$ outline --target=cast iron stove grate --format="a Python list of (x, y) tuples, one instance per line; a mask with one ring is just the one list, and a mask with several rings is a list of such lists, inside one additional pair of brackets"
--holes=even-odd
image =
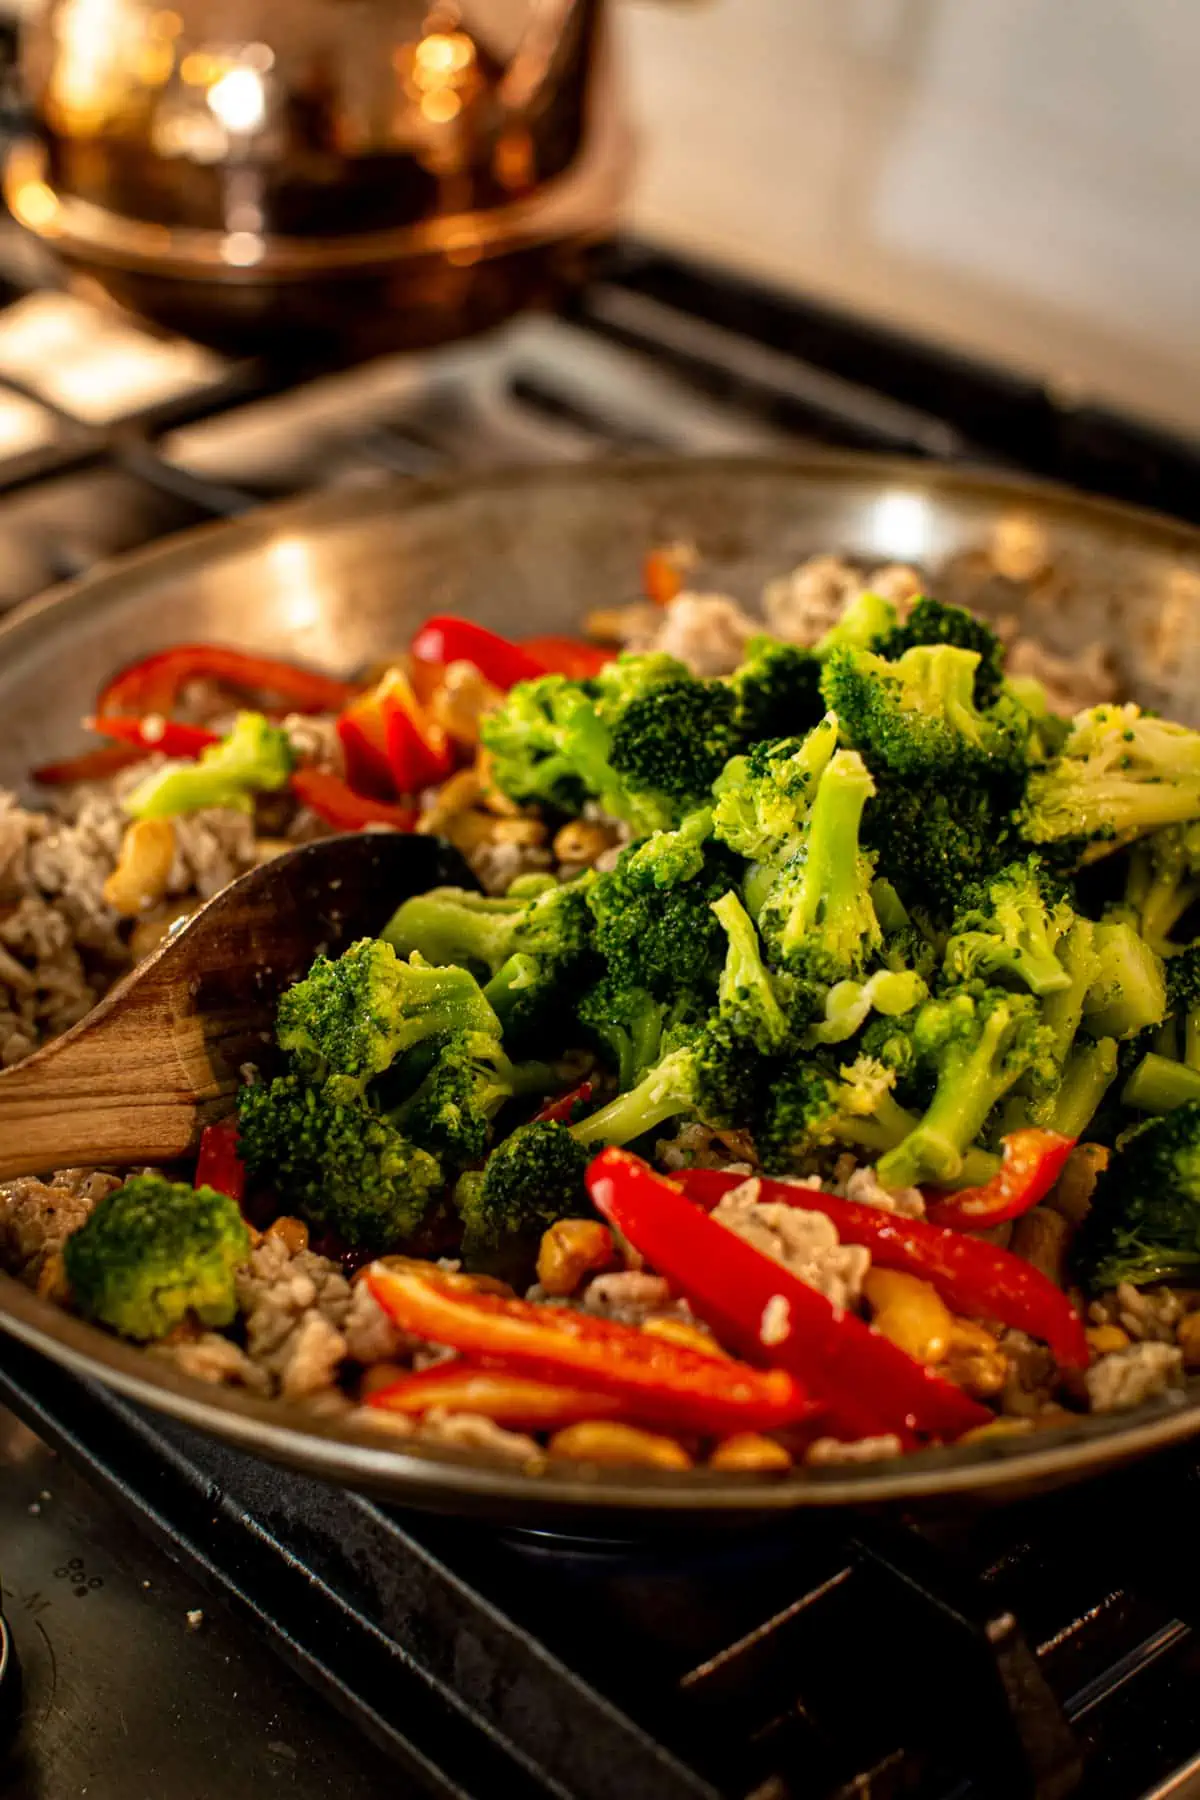
[(1177, 1794), (1200, 1745), (1194, 1702), (1200, 1659), (1195, 1632), (1200, 1582), (1186, 1551), (1200, 1486), (1195, 1457), (1177, 1456), (1063, 1493), (953, 1520), (809, 1516), (741, 1532), (621, 1540), (497, 1530), (473, 1521), (407, 1515), (248, 1459), (50, 1366), (28, 1348), (0, 1346), (0, 1399), (129, 1511), (431, 1792), (519, 1800), (939, 1800), (1138, 1800)]

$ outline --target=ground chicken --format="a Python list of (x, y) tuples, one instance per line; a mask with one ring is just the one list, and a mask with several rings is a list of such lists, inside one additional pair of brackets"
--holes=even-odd
[(585, 1288), (579, 1302), (583, 1310), (628, 1324), (641, 1324), (647, 1318), (673, 1312), (686, 1313), (686, 1308), (673, 1300), (669, 1284), (662, 1277), (634, 1270), (597, 1275)]
[(731, 1230), (841, 1308), (853, 1305), (859, 1298), (864, 1278), (870, 1266), (870, 1252), (864, 1246), (841, 1245), (835, 1227), (824, 1214), (760, 1200), (761, 1184), (752, 1177), (724, 1196), (712, 1215), (715, 1221)]
[(0, 1263), (33, 1288), (40, 1288), (49, 1263), (60, 1255), (66, 1239), (83, 1225), (98, 1202), (121, 1184), (120, 1177), (93, 1169), (68, 1169), (56, 1173), (49, 1182), (33, 1177), (22, 1177), (0, 1185)]
[(1097, 1413), (1127, 1410), (1160, 1396), (1183, 1381), (1183, 1354), (1176, 1346), (1152, 1341), (1145, 1341), (1100, 1357), (1088, 1369), (1085, 1378), (1090, 1407)]
[(267, 1372), (274, 1388), (288, 1398), (301, 1398), (332, 1385), (348, 1350), (342, 1329), (351, 1308), (351, 1288), (339, 1265), (307, 1249), (292, 1253), (280, 1236), (269, 1234), (253, 1249), (249, 1262), (237, 1277), (238, 1304), (245, 1319), (246, 1350), (252, 1361)]
[(713, 677), (730, 673), (742, 660), (747, 641), (761, 629), (760, 625), (746, 614), (734, 600), (718, 594), (701, 594), (684, 592), (663, 607), (659, 626), (644, 648), (674, 656), (700, 677)]
[(839, 620), (847, 604), (862, 587), (862, 578), (858, 571), (841, 557), (822, 555), (806, 560), (787, 575), (771, 580), (763, 590), (762, 605), (768, 627), (776, 636), (805, 645), (812, 645)]
[(925, 1203), (920, 1190), (912, 1186), (889, 1191), (879, 1183), (874, 1168), (863, 1167), (854, 1169), (846, 1181), (844, 1188), (845, 1197), (854, 1202), (873, 1206), (881, 1210), (905, 1217), (921, 1219), (925, 1214)]
[(406, 1360), (415, 1342), (395, 1326), (379, 1304), (365, 1282), (360, 1280), (354, 1283), (348, 1308), (341, 1324), (348, 1358), (367, 1366), (377, 1362)]
[(176, 1343), (166, 1343), (152, 1347), (155, 1354), (171, 1362), (186, 1375), (215, 1384), (243, 1387), (252, 1392), (267, 1395), (273, 1391), (274, 1384), (268, 1371), (257, 1366), (240, 1346), (227, 1337), (215, 1332), (206, 1332), (197, 1338)]

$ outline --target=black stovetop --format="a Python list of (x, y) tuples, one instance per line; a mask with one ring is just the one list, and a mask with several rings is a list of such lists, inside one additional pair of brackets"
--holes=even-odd
[[(424, 1792), (512, 1800), (949, 1800), (969, 1796), (1139, 1800), (1200, 1792), (1200, 1562), (1190, 1553), (1200, 1462), (1187, 1454), (1031, 1503), (932, 1519), (804, 1517), (737, 1535), (597, 1541), (498, 1531), (472, 1521), (402, 1515), (246, 1459), (148, 1416), (0, 1338), (0, 1533), (0, 1576), (26, 1689), (0, 1676), (0, 1718), (21, 1721), (0, 1792), (14, 1800), (238, 1800), (267, 1790), (302, 1800)], [(816, 442), (1024, 468), (1200, 520), (1200, 452), (1081, 403), (1067, 410), (1035, 386), (637, 245), (614, 246), (564, 316), (529, 319), (481, 343), (339, 371), (182, 362), (186, 380), (148, 407), (110, 397), (106, 421), (88, 418), (61, 384), (48, 396), (44, 366), (5, 375), (5, 306), (45, 275), (0, 229), (0, 608), (120, 550), (287, 493), (464, 467), (651, 452), (744, 451)], [(4, 459), (5, 401), (33, 403), (31, 444)], [(86, 362), (87, 320), (74, 319), (71, 355)]]

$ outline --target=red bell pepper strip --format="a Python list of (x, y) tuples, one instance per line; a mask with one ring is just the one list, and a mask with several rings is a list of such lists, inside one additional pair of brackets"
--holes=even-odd
[(453, 615), (438, 615), (427, 620), (412, 640), (411, 653), (419, 662), (447, 664), (461, 660), (472, 663), (484, 678), (502, 691), (506, 691), (518, 682), (537, 678), (546, 672), (545, 667), (524, 648), (476, 623)]
[(852, 1313), (841, 1308), (740, 1237), (715, 1222), (676, 1185), (627, 1152), (609, 1148), (593, 1160), (585, 1178), (596, 1209), (645, 1257), (650, 1266), (677, 1287), (723, 1341), (746, 1355), (787, 1370), (803, 1381), (829, 1412), (836, 1434), (856, 1438), (887, 1433), (950, 1440), (993, 1419), (990, 1411), (910, 1357)]
[(97, 715), (168, 714), (183, 687), (192, 680), (211, 679), (248, 692), (273, 694), (299, 712), (339, 712), (357, 693), (358, 685), (295, 666), (288, 662), (217, 645), (188, 643), (157, 652), (123, 669), (106, 684), (98, 697)]
[(44, 785), (69, 785), (77, 782), (105, 780), (126, 768), (143, 761), (150, 752), (124, 744), (110, 743), (84, 752), (79, 755), (35, 768), (32, 772), (33, 780)]
[(412, 795), (446, 778), (454, 768), (454, 753), (444, 733), (428, 719), (403, 668), (391, 667), (369, 691), (357, 697), (339, 718), (337, 728), (346, 758), (347, 778), (355, 789), (385, 799), (395, 794)]
[(462, 1358), (405, 1377), (367, 1397), (367, 1405), (417, 1418), (434, 1408), (479, 1414), (506, 1428), (518, 1430), (552, 1431), (581, 1421), (619, 1417), (626, 1411), (622, 1401), (610, 1393), (591, 1392), (484, 1367)]
[(358, 831), (373, 825), (385, 825), (399, 831), (413, 831), (418, 815), (412, 806), (387, 802), (357, 793), (341, 778), (329, 772), (303, 767), (291, 776), (291, 788), (297, 798), (327, 824), (344, 831)]
[(246, 1169), (238, 1153), (238, 1130), (236, 1121), (230, 1120), (210, 1125), (202, 1133), (194, 1181), (195, 1188), (207, 1186), (241, 1203), (245, 1195)]
[[(761, 1199), (823, 1213), (835, 1226), (842, 1242), (866, 1246), (879, 1266), (903, 1271), (931, 1283), (953, 1311), (966, 1316), (997, 1319), (1046, 1342), (1062, 1366), (1085, 1368), (1091, 1358), (1082, 1320), (1066, 1296), (1032, 1265), (1005, 1250), (962, 1233), (822, 1192), (764, 1178), (761, 1182)], [(682, 1170), (676, 1178), (687, 1197), (709, 1210), (746, 1177), (715, 1170)]]
[(545, 1381), (585, 1387), (617, 1398), (630, 1416), (704, 1435), (722, 1435), (737, 1429), (774, 1430), (810, 1417), (814, 1409), (801, 1383), (782, 1369), (763, 1370), (656, 1338), (629, 1325), (564, 1308), (552, 1308), (464, 1288), (460, 1278), (377, 1263), (368, 1266), (363, 1278), (380, 1306), (403, 1331), (455, 1349), (489, 1366)]
[(445, 732), (433, 722), (418, 701), (406, 677), (392, 683), (383, 699), (388, 765), (396, 789), (399, 794), (416, 794), (445, 780), (454, 770), (456, 759), (454, 748)]
[(944, 1192), (933, 1190), (926, 1194), (927, 1217), (932, 1223), (961, 1230), (985, 1230), (995, 1224), (1020, 1216), (1044, 1199), (1058, 1179), (1067, 1158), (1078, 1140), (1053, 1132), (1028, 1127), (1010, 1134), (1002, 1139), (1003, 1153), (1000, 1169), (982, 1186)]
[(147, 754), (160, 753), (171, 758), (196, 758), (203, 749), (221, 741), (218, 734), (201, 727), (166, 719), (158, 714), (149, 714), (144, 717), (130, 717), (114, 715), (100, 716), (86, 721), (88, 727), (101, 735), (142, 750)]
[(615, 651), (571, 637), (549, 634), (522, 639), (520, 647), (540, 664), (544, 672), (561, 674), (573, 679), (583, 679), (594, 675), (614, 659)]
[(590, 1079), (586, 1079), (573, 1089), (547, 1102), (534, 1116), (534, 1122), (554, 1122), (571, 1123), (578, 1108), (589, 1103), (595, 1090), (595, 1083)]

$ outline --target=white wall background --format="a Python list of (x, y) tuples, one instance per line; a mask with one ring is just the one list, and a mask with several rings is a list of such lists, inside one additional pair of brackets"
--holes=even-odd
[(1200, 434), (1200, 0), (711, 0), (685, 5), (626, 0), (618, 15), (643, 152), (632, 218), (635, 226), (838, 302), (1037, 373), (1065, 391), (1087, 393)]

